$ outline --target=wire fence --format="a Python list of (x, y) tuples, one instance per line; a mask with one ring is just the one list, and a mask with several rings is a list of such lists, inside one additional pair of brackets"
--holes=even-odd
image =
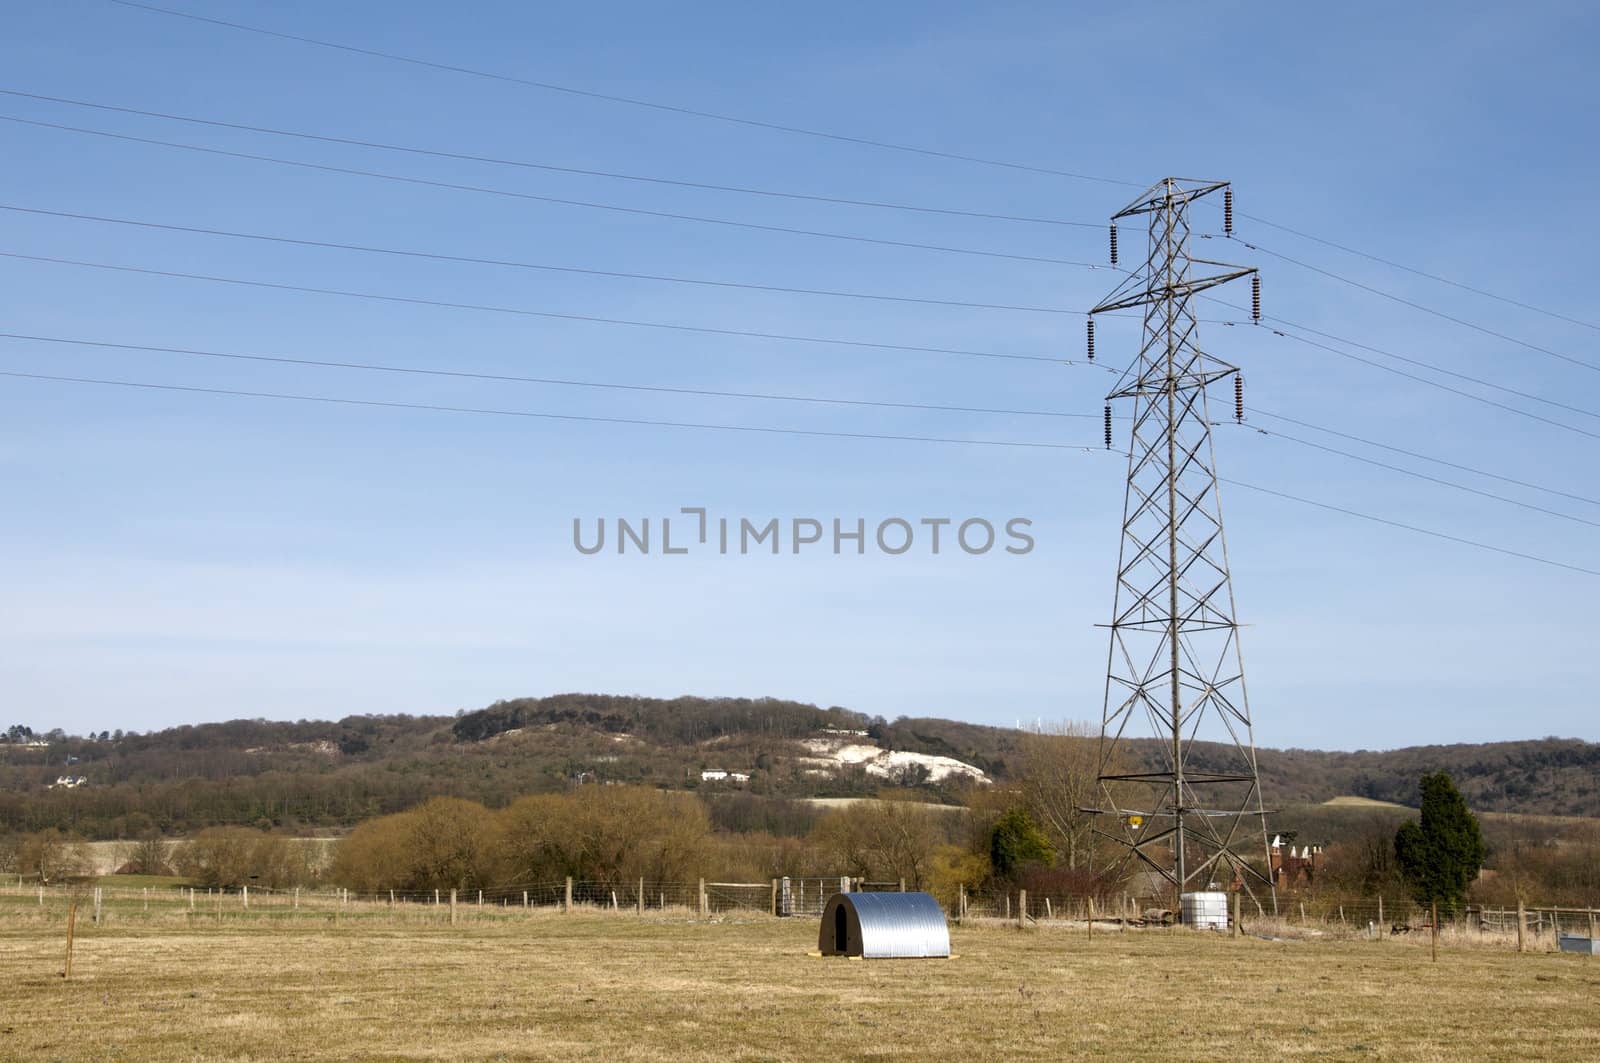
[[(252, 886), (224, 890), (205, 887), (0, 884), (0, 921), (57, 921), (73, 907), (91, 928), (116, 923), (162, 922), (194, 925), (302, 920), (327, 921), (353, 920), (459, 924), (554, 914), (606, 913), (647, 918), (708, 919), (818, 916), (834, 893), (901, 890), (908, 884), (838, 876), (806, 876), (751, 882), (570, 879), (473, 889), (355, 891), (335, 888), (274, 889)], [(1430, 940), (1447, 946), (1473, 945), (1547, 951), (1561, 947), (1562, 938), (1600, 940), (1600, 909), (1539, 905), (1515, 907), (1473, 906), (1440, 916), (1435, 929), (1432, 911), (1405, 897), (1330, 898), (1285, 894), (1254, 899), (1230, 894), (1225, 916), (1213, 928), (1263, 937)], [(1174, 913), (1153, 899), (1128, 895), (1086, 895), (958, 887), (953, 897), (940, 898), (950, 918), (960, 924), (1118, 931), (1176, 928)]]

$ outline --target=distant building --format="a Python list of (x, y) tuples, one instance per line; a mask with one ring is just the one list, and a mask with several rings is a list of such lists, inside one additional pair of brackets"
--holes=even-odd
[(54, 783), (50, 784), (50, 788), (77, 788), (86, 785), (88, 781), (84, 776), (58, 776)]
[(1282, 836), (1274, 836), (1269, 849), (1269, 854), (1273, 882), (1276, 887), (1290, 889), (1310, 885), (1322, 868), (1322, 847), (1318, 845), (1307, 845), (1298, 847), (1292, 843), (1285, 849)]
[(747, 773), (737, 772), (718, 769), (703, 769), (700, 774), (701, 782), (715, 782), (728, 781), (738, 783), (747, 783), (751, 776)]

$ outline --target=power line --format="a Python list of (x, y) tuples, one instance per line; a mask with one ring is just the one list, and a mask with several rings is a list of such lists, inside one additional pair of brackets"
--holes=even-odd
[[(1587, 417), (1600, 419), (1600, 412), (1562, 402), (1504, 385), (1431, 362), (1415, 358), (1327, 332), (1272, 315), (1263, 315), (1263, 322), (1273, 322), (1404, 363), (1495, 390), (1516, 397)], [(1204, 296), (1212, 301), (1239, 311), (1246, 311), (1245, 307), (1208, 296)], [(1271, 329), (1274, 335), (1303, 342), (1301, 337), (1276, 329)], [(1225, 320), (1211, 322), (1231, 327), (1248, 324), (1240, 321)]]
[[(142, 352), (169, 353), (220, 359), (440, 377), (710, 397), (962, 413), (1095, 419), (1097, 414), (1057, 411), (990, 408), (763, 393), (756, 393), (535, 377), (419, 367), (405, 367), (371, 363), (325, 360), (166, 346), (0, 332), (0, 338), (25, 341)], [(1600, 523), (1589, 521), (1381, 462), (1279, 432), (1255, 428), (1258, 433), (1288, 440), (1334, 454), (1525, 508), (1599, 527)], [(1332, 430), (1257, 410), (1256, 415), (1272, 417), (1324, 432)], [(1495, 475), (1470, 467), (1456, 467), (1485, 476)], [(1375, 446), (1385, 446), (1369, 440), (1359, 440)], [(1512, 480), (1524, 486), (1536, 486)]]
[[(946, 437), (908, 436), (873, 433), (854, 433), (755, 426), (707, 424), (423, 404), (202, 387), (97, 378), (63, 376), (0, 370), (0, 377), (145, 390), (319, 403), (333, 405), (566, 421), (820, 437), (1081, 451), (1090, 454), (1107, 453), (1098, 447), (1049, 442), (959, 439)], [(1223, 479), (1232, 485), (1451, 542), (1598, 577), (1599, 571), (1484, 543), (1235, 480)]]
[[(1354, 361), (1360, 364), (1410, 380), (1507, 412), (1591, 438), (1600, 439), (1600, 434), (1560, 421), (1549, 418), (1454, 387), (1441, 382), (1417, 375), (1308, 338), (1280, 328), (1270, 328), (1269, 331), (1276, 336), (1287, 339)], [(1338, 342), (1347, 343), (1406, 361), (1415, 361), (1401, 356), (1390, 355), (1386, 352), (1337, 337), (1328, 336)], [(1265, 318), (1262, 320), (1273, 321), (1286, 325), (1290, 323), (1278, 318)], [(1213, 301), (1237, 309), (1243, 308), (1213, 298)], [(1477, 381), (1491, 387), (1501, 387), (1484, 381)], [(1232, 326), (1239, 323), (1229, 321), (1219, 323)], [(1456, 375), (1452, 371), (1440, 369), (1439, 371)], [(1595, 416), (1583, 410), (1574, 410), (1591, 416)], [(1500, 388), (1508, 391), (1512, 389)]]
[(529, 79), (283, 32), (128, 0), (109, 0), (118, 5), (261, 35), (415, 66), (608, 102), (780, 132), (930, 157), (1107, 184), (1142, 187), (1134, 182), (836, 133), (746, 118)]
[[(1072, 366), (1086, 366), (1094, 363), (1054, 357), (903, 344), (893, 344), (843, 338), (821, 337), (616, 318), (430, 299), (263, 281), (38, 255), (0, 250), (0, 258), (79, 267), (173, 279), (180, 279), (281, 291), (476, 312), (480, 312), (735, 337), (913, 353), (1012, 360)], [(1111, 367), (1096, 367), (1114, 373)]]
[(1529, 503), (1409, 469), (1280, 432), (1273, 432), (1257, 427), (1252, 427), (1255, 433), (1271, 438), (1283, 439), (1304, 446), (1411, 477), (1572, 522), (1600, 528), (1600, 522), (1595, 521)]
[(1269, 418), (1417, 459), (1496, 480), (1517, 486), (1593, 505), (1600, 506), (1600, 498), (1581, 495), (1432, 456), (1290, 417), (1270, 411), (1255, 408), (1251, 410), (1252, 416)]
[(1289, 332), (1280, 332), (1284, 337), (1399, 376), (1508, 412), (1594, 439), (1600, 439), (1600, 434), (1524, 410), (1435, 381), (1347, 352)]
[[(1069, 220), (809, 194), (574, 167), (427, 148), (203, 118), (0, 88), (0, 95), (212, 127), (421, 156), (574, 175), (764, 197), (956, 217), (1103, 230), (1106, 223)], [(35, 123), (63, 129), (76, 128)]]
[(1240, 481), (1223, 478), (1223, 482), (1234, 486), (1357, 518), (1470, 547), (1587, 575), (1600, 576), (1600, 571), (1540, 556), (1493, 545), (1343, 507)]
[(360, 362), (322, 360), (275, 355), (257, 354), (0, 332), (0, 339), (6, 339), (137, 352), (168, 353), (218, 359), (427, 376), (694, 396), (944, 412), (1024, 416), (1099, 419), (1099, 414), (1038, 410), (992, 408), (765, 393), (737, 392), (677, 387), (535, 377), (421, 367), (409, 367)]
[(1078, 312), (1067, 308), (985, 303), (872, 293), (790, 287), (654, 274), (645, 274), (484, 258), (352, 244), (161, 223), (139, 220), (0, 204), (0, 209), (20, 213), (158, 230), (344, 251), (538, 271), (677, 284), (826, 297), (1015, 312), (1054, 314), (1074, 314)]
[(581, 200), (381, 172), (194, 145), (1, 115), (0, 120), (26, 125), (123, 141), (349, 176), (362, 177), (406, 184), (639, 216), (908, 249), (1101, 270), (1116, 270), (1103, 264), (1006, 252), (904, 241), (853, 234), (813, 230)]
[(1240, 216), (1287, 233), (1418, 276), (1477, 295), (1566, 322), (1595, 330), (1600, 330), (1600, 324), (1579, 319), (1525, 302), (1410, 266), (1256, 216), (1241, 211)]
[(1364, 283), (1298, 260), (1255, 244), (1245, 243), (1251, 249), (1342, 283), (1492, 337), (1600, 373), (1600, 365), (1495, 330)]
[(335, 405), (578, 422), (852, 439), (859, 439), (1095, 452), (1094, 446), (1035, 441), (992, 440), (797, 429), (758, 426), (713, 424), (454, 406), (204, 387), (97, 378), (52, 375), (0, 370), (0, 377), (210, 395), (318, 403)]
[[(696, 109), (512, 76), (299, 35), (129, 0), (109, 0), (121, 6), (265, 36), (390, 61), (565, 94), (774, 131), (918, 155), (1133, 188), (1144, 188), (1143, 183), (848, 135)], [(1251, 215), (1242, 215), (1254, 221), (1484, 296), (1597, 330), (1599, 326), (1403, 265)], [(1537, 346), (1523, 343), (1532, 349), (1600, 371), (1599, 366)], [(1497, 336), (1493, 331), (1441, 313), (1437, 315)], [(1400, 298), (1372, 289), (1375, 293), (1390, 298)], [(1426, 312), (1439, 313), (1420, 306)]]

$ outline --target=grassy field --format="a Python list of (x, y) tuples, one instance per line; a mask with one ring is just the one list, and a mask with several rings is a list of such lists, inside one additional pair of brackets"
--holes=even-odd
[(1582, 956), (1461, 948), (1430, 962), (1424, 942), (1284, 942), (1177, 931), (1106, 932), (1086, 941), (1080, 929), (953, 928), (956, 958), (945, 961), (858, 961), (815, 958), (815, 922), (757, 917), (706, 922), (663, 916), (537, 912), (462, 924), (307, 915), (282, 920), (122, 914), (96, 929), (82, 920), (71, 982), (63, 981), (61, 913), (9, 907), (0, 916), (0, 1059), (399, 1058), (442, 1059), (1050, 1059), (1075, 1056), (1184, 1059), (1241, 1055), (1422, 1060), (1473, 1058), (1593, 1058), (1600, 1044), (1600, 962)]

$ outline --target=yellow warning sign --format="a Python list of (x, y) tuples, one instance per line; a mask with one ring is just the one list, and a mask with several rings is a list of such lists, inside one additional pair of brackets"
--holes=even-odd
[(1127, 820), (1129, 826), (1136, 829), (1142, 826), (1143, 821), (1143, 817), (1139, 815), (1130, 815)]

